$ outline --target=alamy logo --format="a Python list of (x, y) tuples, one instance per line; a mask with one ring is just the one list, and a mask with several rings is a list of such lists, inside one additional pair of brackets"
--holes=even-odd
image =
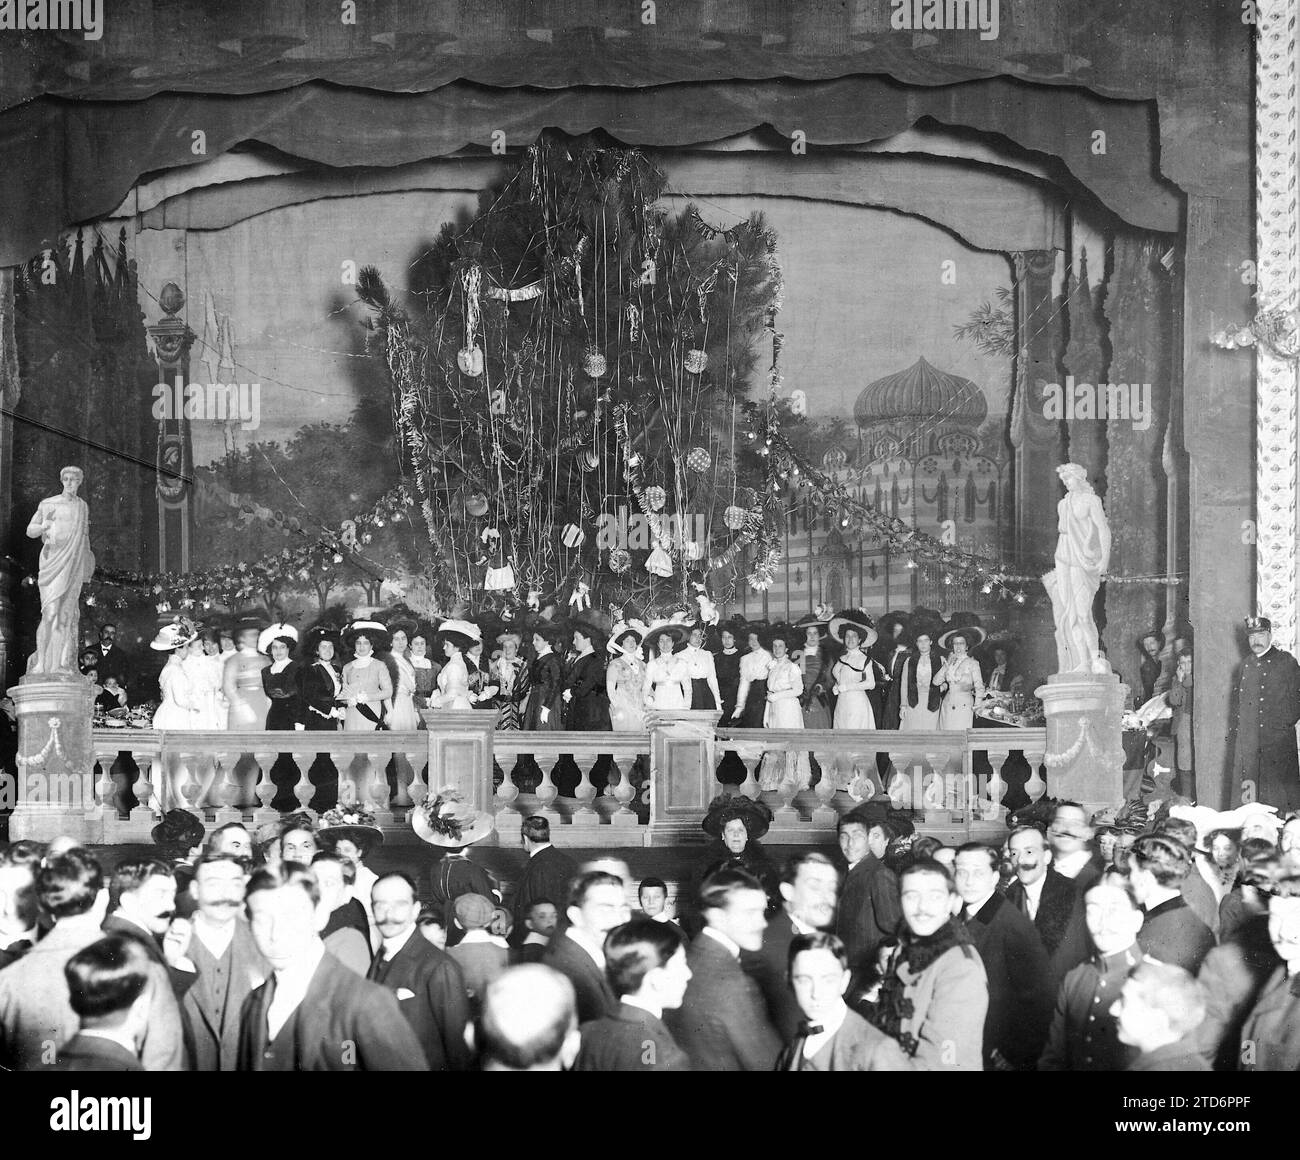
[(99, 41), (103, 34), (103, 0), (0, 0), (0, 31), (82, 31), (84, 40)]
[(83, 1095), (76, 1089), (72, 1089), (69, 1096), (52, 1098), (50, 1105), (51, 1114), (49, 1124), (51, 1131), (73, 1131), (80, 1130), (93, 1132), (114, 1131), (131, 1133), (134, 1140), (143, 1141), (151, 1138), (151, 1097), (99, 1097)]
[(891, 0), (890, 26), (894, 30), (919, 31), (978, 30), (982, 40), (998, 39), (1000, 27), (1000, 0)]
[(684, 551), (689, 544), (703, 545), (707, 540), (706, 522), (703, 516), (670, 513), (648, 516), (640, 513), (630, 514), (627, 506), (620, 506), (616, 513), (602, 513), (597, 522), (596, 547), (601, 550), (620, 548), (632, 550), (649, 550), (658, 544)]
[(199, 419), (226, 422), (239, 421), (244, 431), (256, 430), (260, 425), (260, 383), (247, 384), (243, 383), (184, 384), (181, 377), (177, 376), (172, 386), (159, 382), (152, 390), (154, 401), (152, 412), (154, 420)]
[(1131, 422), (1136, 431), (1145, 431), (1150, 428), (1153, 416), (1150, 383), (1114, 383), (1094, 384), (1074, 381), (1073, 376), (1067, 376), (1065, 384), (1049, 383), (1044, 386), (1043, 414), (1045, 419), (1056, 421), (1063, 419), (1075, 420), (1116, 419)]

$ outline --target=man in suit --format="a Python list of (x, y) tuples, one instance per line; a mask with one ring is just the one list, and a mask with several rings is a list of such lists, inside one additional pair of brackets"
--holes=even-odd
[(225, 854), (206, 854), (197, 861), (191, 890), (197, 907), (186, 952), (196, 971), (196, 979), (182, 999), (182, 1009), (190, 1021), (194, 1045), (193, 1071), (235, 1071), (238, 1053), (240, 1013), (248, 995), (265, 981), (270, 970), (254, 943), (252, 931), (244, 915), (246, 877), (240, 858)]
[(96, 666), (101, 683), (111, 676), (116, 677), (120, 685), (129, 690), (135, 674), (131, 658), (123, 648), (116, 643), (117, 629), (116, 624), (108, 623), (100, 627), (96, 662)]
[(803, 1016), (793, 1038), (778, 1060), (777, 1071), (905, 1071), (912, 1070), (897, 1042), (884, 1034), (848, 1007), (844, 999), (852, 977), (843, 943), (834, 935), (819, 931), (795, 936), (789, 947), (788, 979)]
[(1074, 967), (1066, 976), (1058, 992), (1048, 1040), (1038, 1064), (1039, 1071), (1123, 1071), (1136, 1055), (1136, 1050), (1120, 1041), (1112, 1007), (1131, 971), (1143, 958), (1136, 939), (1144, 917), (1130, 886), (1111, 876), (1088, 891), (1085, 900), (1085, 922), (1096, 953), (1088, 960)]
[(1300, 972), (1300, 865), (1292, 853), (1283, 862), (1269, 904), (1268, 930), (1275, 951), (1281, 962), (1267, 982), (1247, 1017), (1242, 1029), (1241, 1043), (1253, 1045), (1253, 1051), (1241, 1055), (1242, 1070), (1295, 1072), (1300, 1070)]
[(379, 877), (372, 888), (372, 906), (382, 940), (381, 950), (371, 968), (369, 978), (397, 995), (401, 1011), (422, 1047), (429, 1070), (456, 1071), (468, 1068), (470, 1054), (464, 1035), (469, 1016), (469, 1002), (463, 973), (451, 956), (420, 935), (416, 928), (418, 909), (415, 884), (406, 874), (395, 872)]
[(53, 1052), (65, 1045), (79, 1030), (79, 1018), (72, 1009), (63, 968), (73, 956), (102, 937), (100, 927), (108, 900), (100, 865), (86, 850), (74, 849), (42, 863), (36, 874), (37, 899), (43, 912), (54, 918), (54, 928), (21, 958), (0, 972), (0, 1066), (12, 1070), (34, 1069), (53, 1062)]
[[(1155, 832), (1177, 840), (1187, 849), (1191, 869), (1180, 884), (1180, 892), (1188, 907), (1210, 930), (1217, 940), (1219, 928), (1219, 908), (1221, 900), (1199, 869), (1205, 862), (1205, 856), (1198, 852), (1198, 832), (1195, 823), (1188, 819), (1170, 816), (1163, 819)], [(1210, 871), (1217, 880), (1218, 873), (1216, 868)]]
[(691, 975), (686, 958), (684, 937), (677, 925), (640, 917), (612, 929), (605, 942), (606, 972), (619, 1003), (613, 1014), (581, 1026), (582, 1045), (574, 1067), (574, 1071), (625, 1072), (691, 1070), (690, 1062), (663, 1022), (663, 1012), (680, 1007)]
[(391, 990), (359, 978), (327, 953), (316, 929), (317, 886), (311, 876), (291, 876), (282, 869), (261, 868), (254, 874), (247, 887), (247, 905), (256, 946), (272, 969), (271, 977), (248, 996), (242, 1010), (237, 1070), (254, 1071), (416, 1071), (428, 1068), (424, 1051)]
[(1048, 838), (1053, 857), (1053, 866), (1057, 872), (1075, 883), (1077, 893), (1081, 897), (1100, 880), (1105, 868), (1105, 860), (1091, 847), (1095, 831), (1089, 822), (1087, 813), (1079, 803), (1065, 800), (1056, 806), (1048, 832)]
[(1090, 953), (1081, 899), (1074, 882), (1057, 873), (1051, 866), (1052, 855), (1043, 832), (1035, 826), (1023, 825), (1013, 829), (1008, 839), (1008, 851), (1017, 876), (1006, 891), (1007, 899), (1033, 923), (1049, 956), (1054, 992), (1071, 968), (1085, 961)]
[(1214, 938), (1208, 927), (1195, 915), (1182, 896), (1181, 885), (1191, 870), (1190, 855), (1185, 846), (1173, 837), (1153, 834), (1137, 839), (1130, 851), (1130, 878), (1135, 895), (1145, 911), (1145, 919), (1139, 935), (1139, 944), (1146, 956), (1180, 966), (1192, 974), (1197, 973), (1205, 957), (1214, 945)]
[(35, 873), (31, 865), (26, 863), (0, 864), (0, 970), (21, 958), (38, 940), (37, 921), (39, 909), (36, 896)]
[(543, 964), (526, 964), (510, 968), (487, 988), (477, 1029), (476, 1041), (483, 1071), (563, 1071), (572, 1067), (580, 1048), (580, 1034), (573, 986), (565, 976)]
[(638, 884), (638, 902), (643, 916), (658, 923), (672, 923), (680, 928), (680, 923), (675, 922), (667, 910), (668, 888), (663, 879), (656, 877), (647, 877)]
[(604, 942), (609, 931), (627, 921), (631, 915), (625, 899), (623, 879), (602, 870), (583, 874), (574, 884), (567, 913), (570, 925), (551, 939), (542, 954), (541, 962), (565, 975), (575, 987), (579, 1023), (593, 1021), (617, 1011), (617, 1001), (606, 976)]
[(91, 944), (69, 960), (63, 969), (72, 1008), (81, 1021), (78, 1033), (60, 1049), (51, 1071), (145, 1071), (138, 1055), (138, 1045), (147, 1030), (150, 1004), (149, 990), (151, 961), (138, 940), (126, 935), (109, 935)]
[(840, 818), (838, 824), (838, 841), (849, 868), (841, 890), (835, 933), (845, 943), (851, 968), (858, 977), (873, 965), (876, 949), (880, 942), (896, 933), (901, 916), (897, 879), (882, 861), (890, 836), (882, 820), (860, 810), (854, 810)]
[(962, 902), (967, 931), (983, 963), (987, 978), (989, 1000), (985, 1023), (984, 1050), (986, 1070), (1034, 1070), (1048, 1032), (1056, 992), (1052, 984), (1048, 956), (1040, 938), (1030, 921), (997, 890), (1000, 851), (978, 843), (967, 843), (958, 848), (954, 873), (955, 885)]
[(1147, 959), (1134, 968), (1113, 1007), (1120, 1041), (1136, 1048), (1140, 1054), (1129, 1065), (1128, 1072), (1156, 1071), (1207, 1072), (1211, 1070), (1196, 1048), (1195, 1033), (1205, 1016), (1205, 1001), (1202, 987), (1192, 975), (1181, 967)]
[[(537, 814), (524, 820), (521, 827), (521, 843), (528, 856), (528, 862), (516, 886), (513, 903), (515, 923), (512, 941), (517, 945), (523, 941), (525, 932), (525, 920), (528, 909), (534, 899), (545, 897), (562, 903), (569, 898), (573, 880), (578, 874), (577, 863), (550, 844), (550, 827), (547, 819)], [(564, 924), (565, 916), (560, 914), (560, 927)]]
[(744, 871), (723, 869), (708, 877), (700, 888), (699, 906), (705, 925), (692, 943), (686, 959), (692, 975), (681, 1006), (665, 1020), (675, 1039), (691, 1060), (694, 1071), (771, 1071), (781, 1047), (781, 1039), (769, 1020), (761, 990), (739, 965), (742, 949), (757, 953), (762, 947), (767, 901), (762, 883)]
[(540, 897), (532, 899), (527, 911), (524, 925), (528, 929), (522, 943), (512, 949), (512, 965), (540, 962), (546, 946), (555, 935), (558, 923), (558, 907), (550, 898)]
[(784, 906), (768, 923), (763, 935), (761, 949), (757, 954), (741, 951), (741, 966), (755, 979), (763, 993), (771, 1022), (787, 1043), (796, 1033), (803, 1014), (789, 982), (789, 956), (791, 944), (795, 936), (828, 930), (834, 925), (840, 873), (827, 857), (815, 851), (806, 851), (793, 856), (785, 866), (779, 887)]

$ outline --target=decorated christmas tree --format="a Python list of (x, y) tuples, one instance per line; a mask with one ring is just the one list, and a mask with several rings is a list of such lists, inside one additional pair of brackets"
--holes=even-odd
[[(662, 209), (665, 175), (640, 152), (591, 138), (578, 141), (557, 136), (540, 139), (501, 187), (483, 193), (479, 213), (465, 230), (446, 225), (420, 265), (419, 310), (401, 308), (373, 266), (361, 271), (357, 292), (373, 310), (374, 346), (387, 362), (404, 469), (416, 486), (446, 603), (503, 609), (555, 600), (573, 607), (616, 605), (637, 615), (693, 606), (698, 594), (725, 596), (739, 573), (758, 586), (770, 580), (785, 485), (774, 483), (769, 437), (789, 416), (777, 403), (779, 338), (772, 327), (783, 288), (774, 235), (758, 214), (724, 231), (707, 225), (693, 204), (675, 216)], [(770, 351), (768, 377), (755, 402), (748, 397)]]

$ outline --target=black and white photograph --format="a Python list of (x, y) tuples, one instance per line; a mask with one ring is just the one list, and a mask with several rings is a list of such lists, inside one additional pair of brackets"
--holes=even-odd
[[(1300, 1071), (1300, 0), (0, 0), (0, 1071), (26, 1074), (31, 1129), (171, 1144), (194, 1127), (149, 1077), (66, 1077), (63, 1072), (1089, 1072), (1075, 1096), (1098, 1138), (1243, 1136), (1287, 1105), (1247, 1074)], [(410, 1115), (429, 1087), (349, 1087), (356, 1109), (384, 1090)], [(902, 1077), (868, 1098), (906, 1102), (938, 1090)], [(252, 1080), (231, 1079), (211, 1093), (261, 1102)], [(1052, 1078), (1018, 1092), (1064, 1107)], [(1156, 1086), (1127, 1072), (1202, 1073)]]

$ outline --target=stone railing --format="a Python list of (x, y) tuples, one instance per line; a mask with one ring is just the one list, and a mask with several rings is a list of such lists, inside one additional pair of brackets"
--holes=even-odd
[[(451, 784), (496, 818), (497, 842), (515, 845), (523, 818), (536, 813), (549, 817), (557, 845), (622, 847), (703, 842), (701, 822), (709, 802), (722, 791), (763, 798), (774, 810), (771, 845), (833, 842), (837, 818), (862, 801), (887, 791), (898, 804), (924, 812), (920, 828), (946, 839), (997, 835), (1004, 829), (1006, 784), (1001, 775), (1011, 753), (1022, 753), (1029, 766), (1028, 797), (1033, 801), (1047, 789), (1041, 775), (1046, 738), (1043, 729), (985, 729), (957, 732), (717, 730), (715, 712), (695, 711), (663, 716), (645, 733), (495, 732), (491, 713), (425, 711), (426, 730), (405, 733), (165, 732), (102, 729), (91, 732), (92, 768), (75, 773), (37, 766), (35, 757), (22, 769), (10, 836), (46, 838), (64, 832), (85, 842), (147, 842), (158, 811), (178, 807), (192, 811), (212, 827), (240, 819), (253, 826), (279, 817), (272, 800), (306, 809), (317, 789), (308, 776), (318, 755), (325, 754), (338, 772), (340, 798), (371, 803), (379, 824), (397, 840), (416, 840), (406, 817), (432, 790)], [(806, 785), (786, 777), (790, 754), (810, 755)], [(271, 779), (279, 760), (280, 786)]]

